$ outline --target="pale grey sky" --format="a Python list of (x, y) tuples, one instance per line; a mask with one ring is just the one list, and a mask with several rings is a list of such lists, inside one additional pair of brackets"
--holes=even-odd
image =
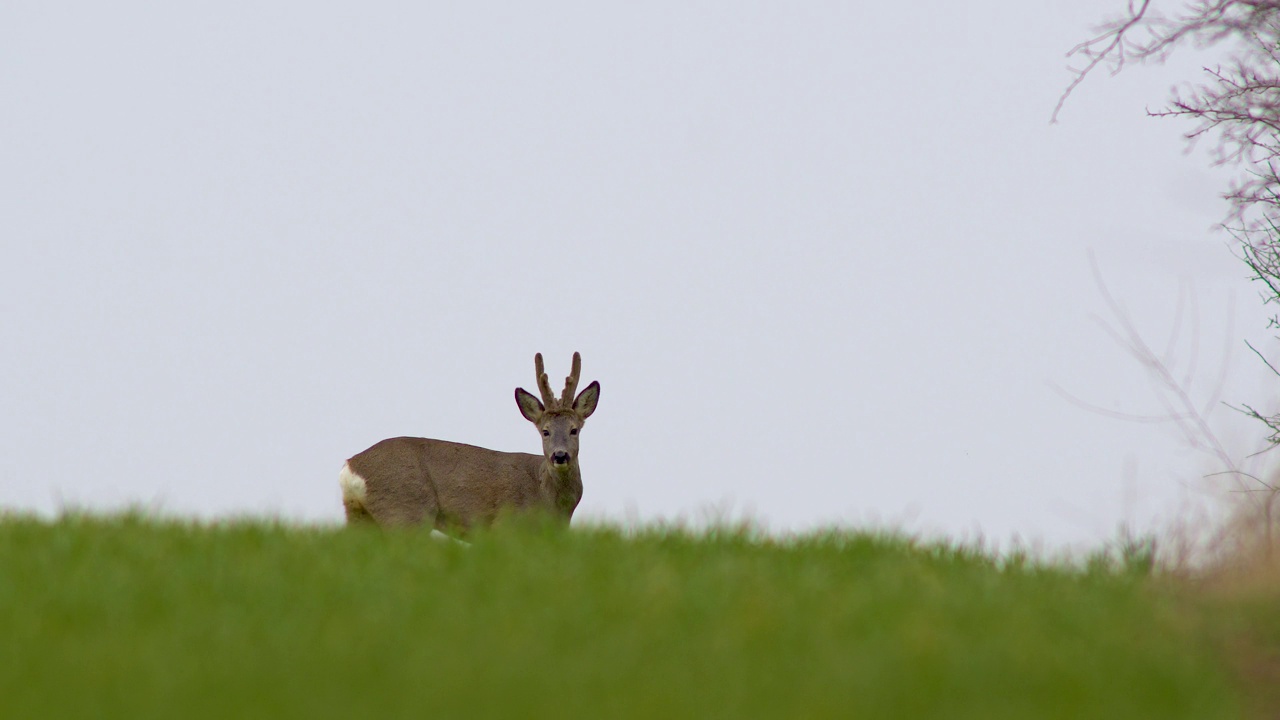
[[(1240, 341), (1269, 342), (1258, 300), (1212, 224), (1221, 219), (1224, 176), (1183, 150), (1180, 125), (1143, 116), (1196, 67), (1193, 58), (1086, 82), (1053, 127), (1047, 118), (1068, 78), (1063, 53), (1120, 1), (989, 2), (956, 4), (850, 3), (362, 3), (7, 3), (0, 10), (0, 338), (0, 507), (53, 511), (62, 504), (105, 509), (136, 502), (208, 517), (243, 512), (333, 522), (342, 517), (335, 476), (344, 459), (386, 436), (417, 435), (536, 453), (539, 439), (514, 406), (513, 387), (533, 388), (532, 354), (544, 352), (552, 377), (563, 377), (573, 350), (584, 353), (584, 381), (602, 382), (601, 404), (583, 434), (584, 518), (693, 518), (714, 505), (752, 514), (779, 530), (829, 523), (905, 522), (909, 529), (1077, 543), (1107, 538), (1122, 519), (1146, 526), (1165, 516), (1214, 464), (1186, 449), (1171, 429), (1114, 421), (1075, 407), (1048, 389), (1055, 382), (1086, 401), (1124, 412), (1161, 412), (1143, 373), (1089, 318), (1105, 310), (1089, 273), (1089, 249), (1141, 329), (1163, 346), (1181, 282), (1196, 289), (1201, 350), (1196, 387), (1212, 386), (1226, 337), (1236, 351), (1224, 400), (1270, 403), (1270, 383)], [(1222, 409), (1213, 418), (1239, 455), (1260, 448), (1260, 429)]]

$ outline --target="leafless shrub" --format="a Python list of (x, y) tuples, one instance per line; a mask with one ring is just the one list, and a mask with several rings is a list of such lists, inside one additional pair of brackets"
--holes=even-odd
[[(1251, 271), (1251, 281), (1258, 284), (1263, 305), (1280, 304), (1280, 0), (1196, 0), (1167, 12), (1152, 0), (1129, 0), (1124, 12), (1097, 27), (1095, 35), (1069, 50), (1068, 57), (1081, 61), (1052, 114), (1055, 123), (1069, 96), (1095, 69), (1104, 68), (1115, 74), (1134, 61), (1162, 61), (1180, 46), (1217, 47), (1226, 56), (1223, 62), (1204, 69), (1202, 81), (1175, 88), (1165, 109), (1147, 112), (1153, 117), (1189, 119), (1193, 126), (1185, 135), (1189, 144), (1213, 137), (1212, 157), (1216, 165), (1235, 164), (1241, 171), (1223, 194), (1230, 207), (1223, 226), (1238, 242), (1238, 257)], [(1165, 412), (1155, 420), (1173, 422), (1191, 446), (1208, 453), (1235, 482), (1234, 492), (1245, 498), (1230, 523), (1230, 534), (1240, 553), (1255, 545), (1269, 561), (1275, 554), (1276, 505), (1280, 484), (1247, 473), (1225, 452), (1206, 420), (1207, 406), (1194, 404), (1188, 390), (1188, 380), (1175, 378), (1162, 358), (1150, 350), (1100, 280), (1100, 287), (1116, 324), (1109, 332), (1141, 364), (1159, 390)], [(1271, 415), (1242, 404), (1237, 409), (1266, 425), (1270, 447), (1280, 446), (1280, 415)], [(1253, 345), (1249, 346), (1277, 376), (1280, 372)], [(1280, 332), (1280, 317), (1273, 313), (1267, 326)]]
[[(1168, 537), (1162, 540), (1161, 564), (1167, 568), (1186, 568), (1218, 562), (1215, 558), (1227, 557), (1226, 550), (1249, 550), (1247, 556), (1271, 558), (1276, 547), (1277, 524), (1276, 503), (1280, 496), (1280, 485), (1251, 472), (1253, 465), (1236, 459), (1221, 440), (1209, 418), (1215, 408), (1222, 404), (1222, 395), (1230, 362), (1234, 323), (1228, 321), (1216, 377), (1207, 391), (1194, 387), (1198, 374), (1200, 350), (1198, 312), (1192, 287), (1184, 286), (1179, 294), (1172, 331), (1162, 350), (1157, 351), (1139, 331), (1126, 309), (1111, 293), (1092, 254), (1089, 259), (1098, 291), (1110, 316), (1093, 318), (1103, 330), (1140, 366), (1149, 382), (1160, 411), (1147, 414), (1123, 413), (1084, 401), (1050, 382), (1050, 387), (1071, 403), (1097, 414), (1124, 421), (1171, 426), (1187, 447), (1201, 454), (1217, 468), (1206, 477), (1225, 477), (1230, 485), (1229, 496), (1241, 501), (1230, 504), (1229, 516), (1221, 531), (1204, 535), (1204, 524), (1187, 523), (1169, 530)], [(1138, 537), (1122, 527), (1120, 552), (1128, 557), (1132, 538)], [(1143, 552), (1155, 557), (1155, 548), (1140, 547)]]

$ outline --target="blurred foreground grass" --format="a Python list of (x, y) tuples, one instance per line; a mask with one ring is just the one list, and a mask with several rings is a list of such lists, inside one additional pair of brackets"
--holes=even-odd
[(748, 531), (576, 529), (572, 531), (514, 525), (478, 536), (470, 548), (438, 542), (423, 532), (304, 527), (249, 521), (204, 525), (129, 516), (0, 519), (0, 718), (556, 717), (565, 718), (1235, 718), (1259, 708), (1243, 658), (1280, 647), (1276, 595), (1202, 598), (1181, 582), (1122, 563), (1059, 564), (1021, 559), (999, 561), (979, 551), (885, 535), (832, 532), (777, 541)]

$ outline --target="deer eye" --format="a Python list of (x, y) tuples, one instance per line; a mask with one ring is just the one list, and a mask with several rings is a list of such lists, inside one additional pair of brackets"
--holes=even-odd
[(572, 428), (570, 431), (570, 435), (575, 436), (578, 434), (578, 428)]
[(550, 433), (549, 430), (542, 430), (542, 435), (545, 437), (549, 437)]

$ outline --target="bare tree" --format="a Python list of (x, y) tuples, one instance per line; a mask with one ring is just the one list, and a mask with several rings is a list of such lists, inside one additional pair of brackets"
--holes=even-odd
[[(1215, 165), (1237, 165), (1241, 171), (1223, 194), (1230, 207), (1223, 226), (1238, 242), (1238, 256), (1252, 272), (1251, 280), (1259, 284), (1262, 303), (1280, 305), (1280, 0), (1197, 0), (1167, 13), (1152, 0), (1129, 0), (1125, 13), (1098, 26), (1094, 36), (1071, 49), (1067, 56), (1081, 61), (1054, 110), (1052, 121), (1056, 121), (1070, 95), (1091, 73), (1101, 67), (1115, 75), (1131, 62), (1161, 61), (1178, 48), (1189, 44), (1202, 48), (1221, 47), (1226, 60), (1212, 67), (1206, 67), (1200, 83), (1189, 82), (1175, 90), (1166, 108), (1147, 112), (1152, 117), (1176, 117), (1190, 120), (1194, 126), (1184, 134), (1190, 144), (1209, 138)], [(1271, 446), (1280, 445), (1280, 415), (1266, 415), (1245, 404), (1241, 410), (1268, 426)], [(1270, 318), (1269, 328), (1280, 331), (1280, 310)]]
[[(1055, 123), (1071, 93), (1093, 72), (1102, 67), (1115, 75), (1131, 62), (1161, 61), (1184, 45), (1220, 50), (1224, 61), (1207, 68), (1198, 83), (1189, 81), (1174, 91), (1166, 108), (1148, 112), (1149, 116), (1184, 118), (1193, 124), (1184, 135), (1190, 145), (1208, 139), (1215, 165), (1236, 165), (1241, 171), (1224, 192), (1229, 208), (1222, 225), (1238, 243), (1238, 256), (1251, 271), (1264, 305), (1280, 305), (1280, 0), (1193, 0), (1167, 11), (1154, 0), (1128, 0), (1125, 12), (1097, 27), (1094, 36), (1069, 50), (1068, 57), (1080, 60), (1052, 115)], [(1271, 556), (1276, 503), (1280, 498), (1280, 487), (1242, 471), (1225, 452), (1205, 421), (1208, 407), (1197, 408), (1186, 391), (1187, 383), (1177, 381), (1161, 358), (1148, 347), (1103, 285), (1102, 293), (1119, 327), (1107, 329), (1147, 370), (1161, 393), (1166, 412), (1160, 419), (1173, 421), (1191, 445), (1216, 457), (1240, 484), (1239, 491), (1255, 497), (1267, 557)], [(1267, 415), (1246, 404), (1237, 409), (1267, 425), (1270, 447), (1280, 446), (1280, 414)], [(1280, 331), (1280, 309), (1270, 317), (1269, 328)], [(1280, 371), (1250, 344), (1250, 348), (1280, 377)]]

